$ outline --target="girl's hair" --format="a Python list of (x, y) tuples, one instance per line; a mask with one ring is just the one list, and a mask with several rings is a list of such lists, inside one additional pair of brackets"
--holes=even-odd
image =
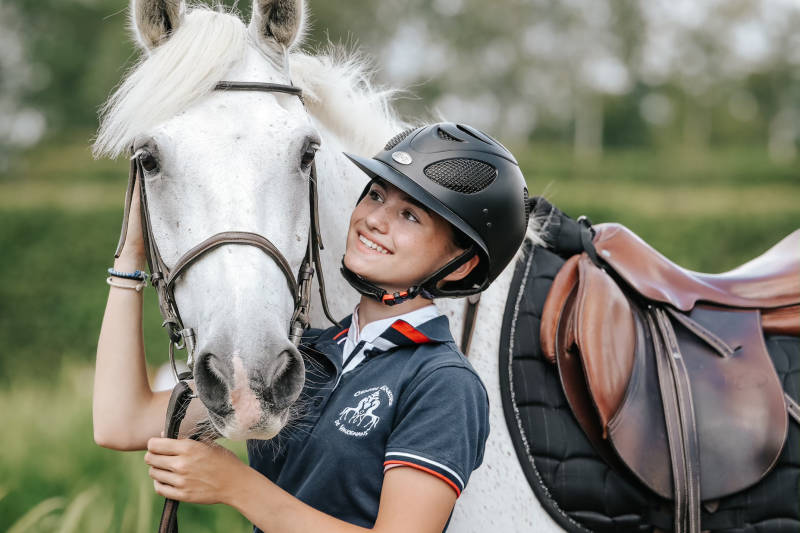
[(462, 250), (466, 250), (473, 245), (473, 241), (467, 235), (457, 228), (451, 224), (452, 232), (452, 241), (454, 245), (458, 248)]

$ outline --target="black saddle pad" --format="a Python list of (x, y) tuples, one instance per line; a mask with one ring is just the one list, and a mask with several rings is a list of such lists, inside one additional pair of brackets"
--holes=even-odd
[[(664, 531), (672, 530), (672, 503), (655, 495), (628, 473), (612, 470), (598, 456), (573, 417), (561, 388), (556, 367), (542, 357), (539, 340), (540, 316), (552, 281), (565, 260), (547, 249), (525, 242), (524, 258), (517, 265), (507, 301), (502, 331), (499, 358), (502, 400), (506, 419), (518, 457), (528, 480), (542, 505), (565, 530), (573, 532), (647, 532), (657, 528)], [(717, 506), (704, 505), (701, 528), (715, 532), (800, 532), (800, 429), (796, 423), (790, 421), (788, 439), (776, 466), (762, 481), (748, 489), (714, 502)], [(773, 336), (766, 339), (769, 352), (786, 392), (797, 401), (800, 395), (800, 338)]]

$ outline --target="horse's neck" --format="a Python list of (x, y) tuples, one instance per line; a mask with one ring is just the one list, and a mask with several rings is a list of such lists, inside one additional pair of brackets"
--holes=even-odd
[[(320, 252), (328, 302), (332, 314), (337, 320), (351, 313), (360, 296), (347, 284), (339, 272), (341, 261), (345, 251), (346, 237), (349, 225), (349, 216), (366, 181), (364, 174), (341, 154), (344, 148), (338, 140), (321, 125), (316, 125), (322, 134), (323, 146), (316, 157), (316, 167), (318, 184), (320, 231), (325, 248)], [(317, 291), (312, 307), (312, 325), (316, 327), (327, 327), (329, 323), (322, 311), (320, 299)]]
[[(488, 378), (489, 367), (496, 361), (496, 348), (514, 267), (513, 261), (481, 296), (476, 318), (477, 322), (475, 327), (468, 358), (486, 381)], [(436, 301), (437, 307), (449, 318), (451, 331), (456, 342), (461, 347), (462, 333), (466, 304), (463, 298), (457, 299), (440, 299)], [(477, 366), (487, 366), (483, 370)], [(496, 374), (496, 370), (492, 370), (492, 375)]]

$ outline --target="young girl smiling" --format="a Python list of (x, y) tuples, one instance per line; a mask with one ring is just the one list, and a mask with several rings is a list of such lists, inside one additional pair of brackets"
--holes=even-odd
[[(249, 467), (221, 446), (184, 439), (159, 439), (157, 429), (164, 419), (168, 394), (149, 392), (146, 375), (137, 373), (138, 382), (109, 390), (97, 382), (95, 403), (130, 394), (128, 401), (143, 401), (141, 419), (113, 422), (95, 417), (95, 424), (115, 424), (135, 433), (126, 449), (147, 445), (146, 459), (157, 493), (172, 499), (200, 503), (224, 503), (235, 508), (255, 524), (255, 529), (272, 533), (322, 531), (442, 531), (473, 470), (480, 466), (489, 429), (487, 396), (480, 379), (453, 340), (447, 320), (432, 303), (435, 297), (458, 297), (482, 292), (511, 261), (524, 237), (528, 216), (526, 183), (512, 154), (491, 137), (466, 125), (443, 123), (412, 129), (392, 139), (375, 158), (347, 156), (371, 178), (351, 215), (341, 273), (362, 296), (352, 315), (342, 320), (342, 327), (307, 331), (302, 348), (306, 361), (305, 408), (297, 423), (306, 430), (279, 437), (279, 447), (257, 439), (248, 442)], [(98, 370), (114, 357), (114, 346), (121, 342), (141, 342), (139, 325), (125, 326), (113, 316), (132, 313), (110, 299), (98, 347)], [(132, 238), (114, 268), (118, 271), (132, 270), (144, 262), (141, 239)], [(202, 408), (190, 408), (187, 419), (202, 417)], [(125, 292), (124, 278), (109, 290)], [(137, 231), (137, 221), (131, 221), (129, 235)], [(141, 313), (141, 299), (133, 312)]]

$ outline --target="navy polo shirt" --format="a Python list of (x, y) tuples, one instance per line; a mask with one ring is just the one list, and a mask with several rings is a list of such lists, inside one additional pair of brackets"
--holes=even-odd
[(395, 466), (413, 467), (439, 478), (460, 495), (472, 471), (480, 465), (489, 431), (488, 398), (481, 380), (453, 342), (447, 318), (441, 314), (415, 328), (401, 320), (394, 322), (381, 336), (380, 348), (370, 350), (363, 361), (346, 373), (342, 374), (342, 345), (352, 317), (343, 320), (343, 328), (310, 331), (302, 348), (306, 361), (306, 382), (300, 400), (302, 414), (271, 441), (248, 440), (248, 452), (251, 466), (300, 500), (325, 513), (361, 527), (372, 527), (377, 516), (384, 471)]

